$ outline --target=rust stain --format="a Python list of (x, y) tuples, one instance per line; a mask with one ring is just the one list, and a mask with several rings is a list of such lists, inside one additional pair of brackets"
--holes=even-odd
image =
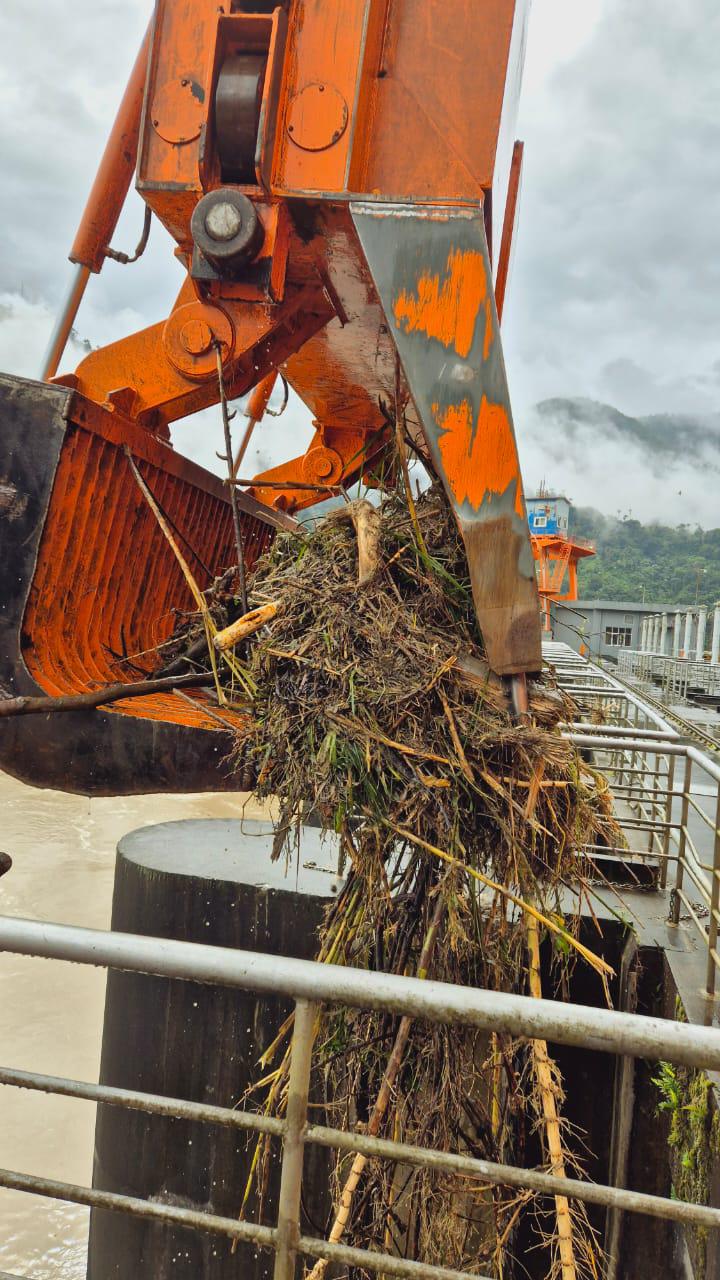
[(492, 308), (489, 296), (485, 301), (485, 330), (483, 348), (483, 359), (485, 362), (488, 358), (494, 337), (492, 315)]
[(441, 411), (437, 404), (433, 405), (433, 413), (442, 433), (439, 439), (439, 447), (448, 483), (458, 504), (468, 501), (476, 512), (487, 498), (505, 494), (515, 480), (514, 507), (520, 518), (524, 516), (519, 464), (513, 431), (507, 411), (503, 405), (490, 403), (483, 394), (477, 422), (473, 421), (473, 405), (466, 399)]
[(461, 357), (467, 358), (471, 349), (477, 317), (481, 307), (487, 297), (487, 279), (482, 253), (471, 250), (452, 250), (447, 259), (445, 278), (441, 281), (440, 274), (424, 274), (419, 277), (415, 295), (404, 290), (396, 298), (394, 309), (395, 322), (405, 333), (422, 332), (439, 341), (447, 348), (453, 347)]

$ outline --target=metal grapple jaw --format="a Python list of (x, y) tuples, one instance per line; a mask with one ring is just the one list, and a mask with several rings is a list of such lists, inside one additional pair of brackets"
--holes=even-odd
[(368, 202), (351, 204), (353, 220), (392, 334), (429, 451), (455, 513), (465, 543), (477, 617), (491, 668), (500, 675), (534, 672), (541, 668), (541, 637), (538, 595), (482, 210)]

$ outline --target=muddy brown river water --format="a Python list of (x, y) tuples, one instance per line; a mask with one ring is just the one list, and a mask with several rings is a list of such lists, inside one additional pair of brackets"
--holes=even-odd
[[(13, 867), (0, 881), (0, 913), (100, 928), (109, 928), (115, 848), (122, 834), (140, 826), (179, 818), (266, 816), (243, 795), (155, 796), (93, 800), (30, 788), (0, 772), (0, 848), (13, 857)], [(105, 982), (105, 971), (0, 953), (0, 1062), (12, 1067), (97, 1081)], [(0, 1167), (88, 1184), (91, 1180), (95, 1105), (0, 1086)], [(84, 1280), (88, 1210), (0, 1189), (0, 1270), (37, 1280)]]

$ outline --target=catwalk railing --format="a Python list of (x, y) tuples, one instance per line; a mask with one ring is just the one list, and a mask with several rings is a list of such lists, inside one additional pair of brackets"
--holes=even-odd
[(608, 779), (627, 846), (588, 849), (589, 855), (613, 855), (630, 866), (644, 863), (657, 867), (659, 888), (669, 888), (669, 922), (677, 926), (684, 911), (706, 947), (706, 992), (714, 997), (719, 978), (718, 927), (720, 923), (720, 762), (691, 744), (651, 706), (607, 671), (579, 657), (568, 646), (552, 643), (546, 645), (546, 659), (554, 666), (561, 687), (573, 696), (583, 715), (564, 730), (577, 746), (592, 752), (594, 761)]
[(362, 1268), (378, 1274), (429, 1280), (457, 1280), (464, 1274), (440, 1266), (345, 1246), (301, 1234), (300, 1223), (304, 1147), (310, 1143), (380, 1159), (455, 1173), (483, 1184), (526, 1188), (548, 1197), (560, 1195), (590, 1204), (709, 1229), (720, 1229), (720, 1209), (469, 1157), (461, 1152), (432, 1150), (308, 1123), (307, 1114), (316, 1011), (319, 1003), (376, 1010), (441, 1024), (472, 1026), (484, 1031), (581, 1047), (597, 1052), (638, 1057), (720, 1072), (720, 1029), (588, 1007), (210, 946), (0, 917), (0, 951), (238, 988), (264, 995), (283, 995), (296, 1001), (287, 1113), (285, 1119), (8, 1068), (0, 1068), (0, 1084), (271, 1135), (282, 1142), (281, 1181), (276, 1225), (270, 1226), (2, 1169), (0, 1186), (42, 1196), (214, 1234), (238, 1243), (275, 1252), (274, 1280), (293, 1280), (297, 1254)]
[(674, 695), (681, 699), (687, 699), (689, 691), (699, 691), (711, 697), (720, 697), (720, 665), (716, 663), (635, 650), (618, 650), (618, 673), (622, 676), (656, 684), (668, 695)]

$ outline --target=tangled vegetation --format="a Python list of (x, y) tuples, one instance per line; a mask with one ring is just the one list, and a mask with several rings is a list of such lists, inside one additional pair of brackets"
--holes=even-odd
[[(269, 620), (244, 651), (245, 688), (253, 690), (251, 712), (236, 741), (237, 768), (253, 767), (257, 797), (280, 800), (273, 856), (293, 859), (302, 825), (311, 816), (339, 840), (344, 886), (326, 915), (317, 950), (321, 961), (540, 995), (540, 937), (549, 936), (558, 968), (589, 962), (604, 981), (609, 970), (577, 938), (577, 913), (565, 919), (561, 899), (570, 887), (578, 910), (586, 888), (582, 846), (613, 841), (617, 834), (605, 785), (558, 728), (575, 710), (548, 675), (531, 682), (529, 723), (514, 722), (503, 682), (488, 672), (476, 624), (463, 547), (442, 492), (435, 486), (410, 509), (398, 494), (387, 497), (378, 512), (359, 502), (331, 514), (311, 533), (281, 534), (249, 582), (249, 606)], [(538, 1133), (547, 1169), (563, 1174), (575, 1163), (561, 1117), (562, 1085), (543, 1041), (520, 1047), (504, 1036), (424, 1025), (378, 1013), (325, 1011), (316, 1026), (317, 1068), (330, 1122), (411, 1143), (506, 1162)], [(522, 1216), (540, 1209), (531, 1193), (357, 1156), (337, 1160), (329, 1239), (500, 1277), (506, 1274)], [(552, 1275), (599, 1275), (598, 1248), (587, 1221), (558, 1196), (551, 1220), (537, 1212), (538, 1233), (552, 1252)], [(262, 1057), (261, 1105), (269, 1113), (281, 1113), (287, 1096), (290, 1021)], [(269, 1144), (258, 1141), (242, 1210), (267, 1186)], [(326, 1268), (320, 1261), (311, 1273), (316, 1280)]]

